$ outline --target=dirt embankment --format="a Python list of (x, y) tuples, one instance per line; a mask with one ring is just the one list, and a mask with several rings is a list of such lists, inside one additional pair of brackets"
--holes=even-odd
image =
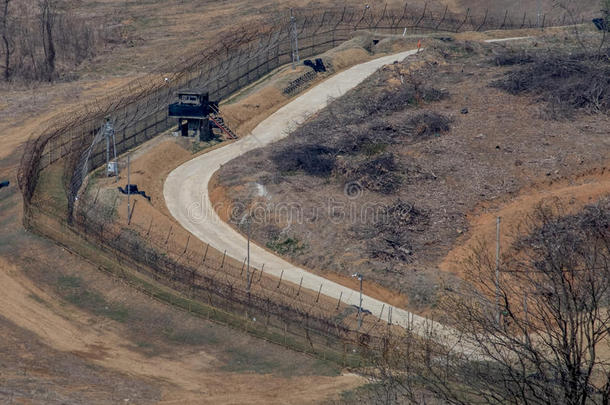
[(544, 181), (524, 188), (514, 197), (501, 199), (490, 203), (482, 203), (473, 211), (467, 215), (469, 223), (469, 231), (458, 241), (457, 246), (451, 250), (439, 265), (441, 270), (457, 274), (463, 275), (463, 263), (477, 246), (486, 244), (491, 249), (495, 249), (496, 231), (496, 223), (497, 217), (501, 217), (501, 245), (508, 246), (519, 236), (517, 232), (524, 220), (529, 215), (542, 203), (555, 202), (560, 204), (565, 214), (573, 214), (581, 211), (584, 206), (594, 204), (604, 197), (610, 195), (610, 172), (605, 165), (574, 176), (557, 180)]
[[(34, 333), (48, 347), (67, 354), (61, 364), (65, 366), (79, 367), (77, 358), (110, 371), (97, 371), (102, 387), (114, 377), (114, 373), (124, 374), (133, 383), (130, 391), (119, 385), (123, 395), (134, 403), (219, 403), (284, 403), (298, 393), (299, 403), (315, 403), (345, 389), (349, 389), (362, 383), (360, 377), (349, 375), (337, 377), (324, 377), (308, 376), (292, 378), (275, 377), (271, 375), (244, 374), (237, 372), (222, 372), (223, 363), (206, 348), (199, 345), (180, 345), (176, 342), (171, 354), (153, 355), (144, 351), (148, 346), (125, 339), (125, 332), (120, 324), (87, 313), (65, 304), (24, 277), (15, 266), (0, 260), (0, 280), (6, 288), (6, 292), (0, 299), (5, 319), (23, 329)], [(12, 399), (28, 398), (27, 394), (21, 394), (17, 386), (24, 382), (16, 376), (10, 375), (11, 388), (15, 389)], [(22, 372), (37, 376), (46, 373), (35, 366)], [(113, 297), (126, 292), (116, 286), (110, 290)], [(88, 388), (78, 387), (76, 392), (82, 391), (84, 397), (92, 395)], [(0, 346), (1, 350), (7, 350), (9, 342), (5, 340)], [(164, 306), (149, 302), (149, 306), (158, 310)], [(143, 299), (136, 294), (131, 297), (135, 303)], [(248, 354), (244, 352), (242, 361), (248, 361)], [(0, 399), (6, 394), (0, 391)], [(60, 392), (65, 387), (56, 387)], [(311, 386), (316, 386), (317, 390), (311, 390)], [(135, 311), (136, 305), (129, 310)]]

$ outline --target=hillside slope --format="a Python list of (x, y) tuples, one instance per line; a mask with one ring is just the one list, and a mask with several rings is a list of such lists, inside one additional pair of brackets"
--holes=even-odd
[[(286, 139), (252, 152), (222, 167), (217, 178), (218, 195), (224, 195), (233, 208), (231, 220), (236, 227), (246, 212), (257, 212), (259, 219), (253, 222), (252, 233), (257, 242), (294, 262), (322, 273), (347, 277), (357, 271), (389, 288), (407, 295), (411, 309), (427, 310), (434, 307), (444, 278), (450, 282), (461, 272), (457, 266), (442, 266), (451, 273), (439, 273), (439, 265), (453, 248), (474, 235), (469, 232), (477, 211), (498, 207), (528, 189), (542, 188), (599, 170), (597, 181), (606, 184), (604, 167), (607, 163), (609, 117), (606, 112), (568, 111), (562, 106), (544, 102), (538, 93), (510, 94), (494, 85), (514, 69), (513, 64), (530, 66), (522, 51), (535, 53), (538, 47), (550, 46), (556, 39), (550, 36), (525, 42), (522, 48), (503, 45), (482, 46), (474, 43), (429, 41), (419, 63), (396, 65), (385, 69), (356, 89), (332, 104)], [(600, 189), (592, 189), (572, 204), (600, 197)], [(549, 88), (563, 89), (562, 79), (550, 75)]]

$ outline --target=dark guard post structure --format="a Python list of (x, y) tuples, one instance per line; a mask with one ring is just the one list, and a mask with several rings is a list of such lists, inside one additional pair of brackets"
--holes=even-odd
[(178, 129), (183, 136), (199, 136), (199, 141), (208, 141), (213, 137), (209, 120), (210, 108), (210, 103), (208, 93), (197, 89), (185, 90), (178, 93), (178, 102), (169, 105), (169, 116), (178, 118)]

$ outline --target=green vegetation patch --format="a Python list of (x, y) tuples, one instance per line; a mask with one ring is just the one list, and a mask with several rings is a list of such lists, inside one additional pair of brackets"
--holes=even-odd
[(291, 237), (287, 237), (283, 239), (281, 239), (278, 237), (266, 243), (266, 247), (282, 255), (295, 255), (301, 252), (306, 248), (305, 244), (300, 241), (296, 238)]
[(190, 345), (215, 345), (221, 342), (221, 340), (217, 334), (213, 329), (208, 329), (204, 330), (200, 329), (176, 330), (171, 329), (164, 331), (169, 341), (177, 344)]
[(60, 276), (57, 280), (57, 289), (61, 296), (68, 302), (95, 315), (107, 317), (118, 322), (126, 322), (129, 316), (129, 311), (124, 305), (116, 303), (109, 302), (100, 294), (87, 288), (80, 277), (76, 276)]
[(320, 359), (316, 360), (313, 364), (309, 364), (301, 368), (297, 365), (289, 365), (279, 356), (261, 351), (257, 346), (252, 347), (244, 347), (232, 348), (226, 352), (225, 365), (222, 369), (229, 372), (268, 374), (277, 374), (285, 376), (308, 375), (336, 376), (340, 374), (340, 368), (334, 363)]

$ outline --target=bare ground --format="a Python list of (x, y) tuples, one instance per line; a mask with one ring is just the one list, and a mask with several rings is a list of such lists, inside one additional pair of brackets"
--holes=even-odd
[[(494, 66), (489, 60), (500, 49), (467, 43), (429, 44), (420, 72), (437, 88), (449, 92), (449, 97), (439, 101), (422, 104), (419, 109), (441, 114), (452, 119), (449, 132), (437, 131), (434, 135), (419, 140), (400, 136), (401, 125), (412, 117), (413, 109), (400, 110), (363, 121), (347, 121), (348, 131), (333, 127), (327, 112), (321, 114), (289, 138), (263, 150), (257, 150), (223, 167), (218, 177), (218, 184), (232, 203), (246, 209), (251, 206), (271, 207), (271, 215), (256, 225), (253, 234), (259, 244), (273, 247), (295, 262), (324, 273), (333, 272), (346, 277), (356, 271), (408, 297), (410, 309), (426, 310), (435, 307), (435, 297), (445, 282), (451, 283), (451, 275), (461, 274), (456, 270), (453, 249), (467, 240), (490, 237), (489, 221), (504, 202), (514, 213), (507, 215), (507, 228), (523, 214), (509, 204), (517, 197), (529, 202), (513, 202), (526, 211), (543, 196), (564, 195), (570, 200), (576, 190), (581, 194), (574, 206), (608, 192), (605, 168), (608, 163), (608, 116), (579, 113), (573, 119), (549, 120), (543, 104), (532, 97), (511, 95), (491, 87), (490, 83), (504, 74), (510, 68)], [(399, 131), (399, 140), (389, 146), (397, 167), (381, 166), (383, 170), (398, 173), (403, 180), (396, 193), (377, 192), (368, 188), (361, 178), (357, 180), (355, 194), (349, 190), (353, 182), (342, 168), (354, 164), (352, 156), (337, 156), (337, 168), (327, 175), (277, 167), (278, 155), (286, 154), (287, 162), (302, 158), (289, 154), (310, 142), (333, 149), (337, 136), (350, 137), (350, 131), (370, 131), (379, 135), (383, 122), (388, 132)], [(399, 200), (407, 203), (422, 221), (409, 224), (403, 233), (408, 239), (403, 245), (408, 251), (400, 254), (379, 240), (374, 224), (353, 222), (352, 209), (359, 215), (369, 207), (392, 207)], [(340, 116), (359, 104), (353, 99), (370, 100), (371, 89), (395, 88), (400, 85), (395, 67), (382, 72), (329, 109)], [(300, 218), (287, 218), (272, 207), (299, 206)], [(551, 46), (559, 39), (552, 37), (528, 41), (526, 47)], [(596, 173), (588, 184), (574, 189), (572, 183), (590, 173)], [(384, 155), (383, 149), (371, 151), (371, 162)], [(339, 217), (328, 208), (338, 204), (343, 210)], [(495, 213), (478, 220), (482, 207)], [(401, 66), (404, 75), (408, 75), (409, 66)], [(542, 189), (531, 185), (550, 184)], [(478, 228), (480, 222), (486, 222), (487, 227)]]
[[(94, 266), (43, 239), (24, 232), (17, 221), (4, 220), (0, 255), (0, 280), (5, 289), (0, 301), (3, 316), (0, 322), (0, 330), (10, 330), (1, 341), (0, 350), (10, 353), (10, 357), (3, 357), (2, 378), (4, 383), (0, 397), (37, 403), (79, 403), (86, 402), (113, 403), (128, 398), (133, 403), (286, 403), (297, 392), (302, 403), (313, 403), (360, 384), (360, 378), (352, 375), (340, 376), (336, 367), (242, 334), (232, 329), (188, 316), (149, 299), (121, 282), (102, 273)], [(3, 213), (9, 210), (18, 218), (17, 195), (2, 198)]]

